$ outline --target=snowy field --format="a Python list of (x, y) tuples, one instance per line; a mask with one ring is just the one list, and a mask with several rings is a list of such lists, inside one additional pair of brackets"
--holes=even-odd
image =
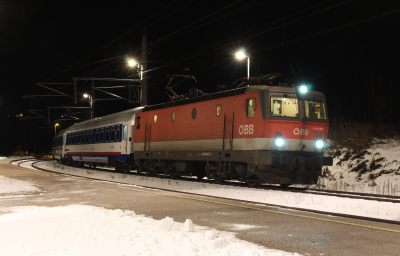
[(252, 202), (299, 208), (316, 210), (324, 212), (329, 212), (389, 220), (400, 221), (400, 199), (398, 203), (382, 202), (358, 199), (345, 198), (330, 196), (288, 192), (269, 190), (262, 190), (251, 188), (237, 187), (225, 185), (220, 185), (169, 179), (164, 179), (153, 177), (132, 175), (128, 175), (119, 173), (109, 173), (100, 171), (77, 168), (68, 166), (60, 165), (53, 161), (51, 162), (44, 162), (37, 164), (38, 167), (63, 173), (123, 183), (177, 191), (194, 193), (199, 195), (214, 196), (225, 198), (242, 200)]
[[(237, 239), (234, 233), (220, 231), (211, 228), (195, 225), (188, 219), (183, 223), (179, 223), (168, 217), (158, 220), (143, 216), (137, 216), (134, 211), (113, 210), (85, 205), (72, 205), (59, 207), (39, 207), (33, 206), (0, 208), (0, 212), (9, 212), (0, 216), (0, 255), (4, 256), (21, 255), (39, 255), (43, 256), (66, 255), (80, 256), (93, 255), (99, 256), (106, 255), (122, 255), (126, 256), (133, 255), (196, 255), (255, 256), (270, 255), (274, 256), (299, 255), (299, 254), (270, 249), (245, 241)], [(0, 188), (5, 181), (12, 186), (3, 187), (2, 193), (12, 193), (16, 191), (26, 191), (30, 184), (0, 176)]]

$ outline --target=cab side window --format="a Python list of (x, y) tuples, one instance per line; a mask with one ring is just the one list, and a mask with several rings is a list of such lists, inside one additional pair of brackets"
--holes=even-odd
[(255, 113), (255, 99), (253, 98), (247, 100), (247, 117), (249, 118), (253, 118)]

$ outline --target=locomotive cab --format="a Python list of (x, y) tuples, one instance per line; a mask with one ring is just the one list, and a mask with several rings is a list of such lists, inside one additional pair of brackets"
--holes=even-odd
[(314, 91), (310, 91), (303, 93), (293, 87), (277, 86), (250, 86), (248, 92), (257, 91), (258, 93), (262, 115), (262, 125), (260, 137), (264, 139), (263, 154), (267, 156), (259, 160), (256, 165), (250, 166), (249, 171), (255, 174), (263, 181), (267, 183), (284, 184), (316, 184), (323, 165), (331, 166), (333, 161), (332, 157), (324, 157), (323, 152), (326, 146), (329, 123), (327, 114), (325, 97), (322, 93)]

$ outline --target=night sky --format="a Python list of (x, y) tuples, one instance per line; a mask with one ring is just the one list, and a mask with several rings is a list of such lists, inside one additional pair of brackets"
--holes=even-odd
[[(146, 33), (149, 53), (147, 57), (149, 104), (156, 104), (169, 100), (165, 92), (166, 76), (170, 74), (190, 74), (196, 77), (198, 83), (188, 82), (177, 89), (178, 93), (187, 93), (189, 88), (195, 86), (206, 93), (217, 92), (217, 85), (223, 84), (232, 90), (234, 81), (247, 75), (246, 61), (239, 61), (234, 58), (235, 51), (242, 49), (251, 56), (251, 76), (273, 73), (282, 73), (282, 82), (296, 85), (305, 84), (327, 95), (329, 117), (375, 123), (399, 123), (400, 115), (399, 87), (400, 31), (400, 1), (379, 0), (307, 1), (276, 0), (266, 1), (133, 1), (47, 1), (32, 0), (28, 1), (0, 1), (0, 125), (1, 131), (0, 154), (8, 154), (20, 145), (30, 152), (38, 153), (51, 151), (51, 141), (54, 134), (54, 124), (65, 112), (83, 119), (84, 114), (75, 114), (76, 110), (54, 110), (51, 114), (51, 123), (39, 118), (20, 119), (15, 116), (21, 113), (26, 117), (34, 117), (28, 110), (46, 110), (39, 113), (47, 118), (47, 106), (88, 106), (84, 101), (75, 105), (73, 99), (66, 97), (46, 97), (39, 100), (23, 99), (23, 95), (45, 95), (51, 93), (36, 83), (71, 83), (73, 77), (98, 77), (131, 78), (135, 71), (127, 66), (126, 58), (134, 58), (140, 61), (142, 32)], [(95, 117), (139, 106), (122, 101), (102, 101), (95, 104)], [(78, 95), (89, 92), (90, 82), (78, 82)], [(122, 83), (96, 82), (96, 86), (127, 85)], [(71, 96), (74, 88), (70, 85), (59, 90)], [(116, 89), (112, 92), (126, 97), (126, 89)], [(61, 129), (71, 125), (71, 121), (60, 121)], [(48, 85), (58, 90), (62, 85)], [(97, 92), (96, 96), (105, 97)]]

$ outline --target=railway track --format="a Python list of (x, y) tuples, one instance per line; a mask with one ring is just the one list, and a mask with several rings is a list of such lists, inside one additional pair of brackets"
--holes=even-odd
[[(253, 189), (260, 190), (270, 190), (288, 192), (308, 194), (322, 195), (327, 196), (334, 196), (338, 197), (347, 198), (369, 200), (384, 202), (400, 203), (400, 196), (383, 195), (377, 194), (362, 193), (342, 191), (324, 190), (311, 189), (291, 187), (283, 187), (271, 185), (263, 184), (257, 187), (252, 187)], [(173, 178), (175, 180), (190, 181), (194, 181), (200, 183), (214, 184), (214, 180), (204, 179), (200, 180), (195, 177), (183, 176), (179, 177)], [(238, 187), (249, 187), (246, 183), (242, 182), (230, 181), (225, 181), (218, 185), (226, 185)], [(95, 170), (104, 172), (113, 173), (118, 173), (108, 168), (96, 167)], [(173, 177), (167, 175), (159, 174), (157, 178), (170, 180)], [(149, 176), (144, 173), (137, 174), (134, 170), (129, 173), (123, 173), (125, 174), (130, 175)], [(79, 168), (94, 170), (90, 167), (84, 166)], [(31, 161), (30, 159), (24, 159), (25, 160), (22, 162)], [(37, 167), (32, 164), (32, 167), (37, 168)]]
[[(269, 185), (262, 185), (258, 187), (252, 187), (252, 189), (259, 190), (273, 190), (277, 191), (299, 193), (320, 195), (329, 196), (342, 197), (354, 199), (361, 199), (382, 202), (400, 203), (400, 197), (392, 196), (389, 197), (385, 195), (374, 195), (350, 192), (336, 191), (315, 191), (299, 188), (285, 188)], [(248, 203), (260, 204), (277, 207), (284, 209), (290, 209), (321, 214), (351, 218), (373, 221), (395, 224), (400, 225), (400, 222), (396, 221), (367, 217), (330, 212), (303, 208), (285, 206), (258, 202), (246, 200), (228, 198), (231, 200)], [(217, 186), (219, 185), (223, 186), (225, 185), (239, 187), (250, 188), (244, 183), (227, 181), (222, 184), (214, 184), (214, 181), (205, 179), (199, 181), (197, 178), (185, 177), (181, 177), (173, 180), (189, 181), (193, 182), (193, 181), (212, 184)], [(17, 164), (19, 165), (28, 161), (32, 161), (31, 165), (34, 168), (43, 171), (55, 173), (59, 174), (59, 172), (54, 171), (35, 166), (35, 163), (42, 162), (42, 160), (38, 161), (33, 161), (30, 159), (25, 159)], [(201, 195), (196, 193), (177, 191), (168, 189), (139, 185), (142, 187), (180, 193), (195, 195)], [(118, 174), (116, 172), (106, 168), (98, 168), (94, 169), (89, 167), (81, 167), (79, 168), (90, 170), (96, 170), (97, 172), (112, 173)], [(88, 179), (104, 181), (122, 184), (129, 184), (117, 181), (103, 180), (99, 178), (88, 178)], [(131, 171), (129, 174), (123, 173), (118, 173), (121, 174), (132, 175), (148, 177), (148, 175), (140, 174)], [(158, 175), (157, 178), (162, 179), (171, 180), (171, 176)], [(204, 196), (222, 199), (228, 199), (225, 197), (213, 196), (207, 195), (203, 195)], [(66, 175), (81, 177), (82, 176), (67, 174)]]

